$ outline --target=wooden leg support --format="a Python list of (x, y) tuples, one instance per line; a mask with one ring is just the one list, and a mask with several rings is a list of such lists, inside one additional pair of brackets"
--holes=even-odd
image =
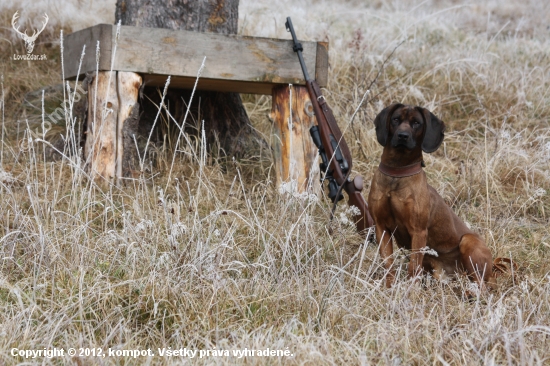
[(316, 124), (312, 106), (306, 86), (286, 86), (274, 88), (272, 94), (272, 116), (274, 124), (275, 132), (272, 144), (274, 150), (277, 187), (286, 182), (295, 181), (298, 193), (306, 192), (320, 194), (318, 152), (309, 132), (310, 128)]
[[(91, 175), (105, 184), (113, 183), (130, 174), (133, 166), (129, 151), (135, 149), (131, 131), (136, 131), (139, 108), (138, 96), (142, 81), (141, 75), (130, 72), (114, 72), (99, 72), (90, 85), (88, 97), (88, 119), (84, 152), (87, 165)], [(308, 130), (315, 124), (315, 118), (308, 93), (304, 86), (286, 86), (273, 89), (273, 107), (272, 114), (275, 130), (273, 145), (275, 153), (276, 179), (279, 186), (285, 182), (295, 181), (297, 193), (319, 193), (320, 189), (317, 150)]]
[(131, 72), (119, 72), (117, 76), (117, 81), (119, 100), (120, 104), (117, 125), (117, 145), (116, 168), (116, 176), (118, 183), (122, 177), (131, 177), (140, 164), (137, 160), (136, 143), (139, 118), (139, 102), (138, 104), (139, 91), (142, 84), (142, 77), (138, 74)]
[(142, 80), (140, 75), (130, 72), (105, 72), (101, 71), (95, 76), (89, 87), (88, 100), (88, 110), (86, 138), (84, 149), (84, 154), (90, 175), (95, 179), (105, 184), (111, 183), (123, 177), (124, 149), (132, 148), (124, 145), (124, 134), (125, 124), (130, 117), (134, 115), (135, 109), (139, 107), (137, 103), (139, 90)]

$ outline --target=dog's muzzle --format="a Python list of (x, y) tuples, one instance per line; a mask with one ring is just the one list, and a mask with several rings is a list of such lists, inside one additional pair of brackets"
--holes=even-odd
[(410, 132), (404, 131), (397, 131), (393, 136), (391, 143), (393, 148), (398, 147), (404, 147), (408, 149), (412, 149), (416, 147), (416, 143), (414, 139), (413, 140), (412, 135)]

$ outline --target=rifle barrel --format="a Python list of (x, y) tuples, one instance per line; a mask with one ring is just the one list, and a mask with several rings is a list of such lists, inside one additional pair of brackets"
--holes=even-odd
[(293, 39), (293, 49), (298, 55), (299, 61), (306, 81), (311, 81), (311, 79), (307, 70), (303, 57), (302, 53), (303, 49), (302, 45), (298, 41), (293, 27), (292, 22), (290, 17), (287, 17), (287, 20), (285, 24), (287, 31), (289, 31), (290, 32)]

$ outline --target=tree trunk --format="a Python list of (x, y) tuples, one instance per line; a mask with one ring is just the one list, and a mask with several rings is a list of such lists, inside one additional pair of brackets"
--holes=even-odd
[[(238, 22), (238, 0), (117, 0), (115, 17), (123, 25), (187, 30), (228, 34), (236, 34)], [(195, 94), (191, 106), (192, 118), (186, 119), (186, 127), (197, 129), (204, 120), (208, 146), (211, 151), (214, 146), (223, 149), (228, 156), (241, 156), (250, 151), (251, 145), (263, 141), (251, 126), (239, 93), (228, 93), (200, 91)], [(160, 99), (158, 90), (151, 88), (145, 88), (142, 103), (143, 113), (140, 118), (139, 129), (136, 134), (143, 136), (152, 126), (156, 114)], [(165, 105), (170, 107), (171, 115), (181, 124), (190, 97), (190, 92), (171, 90), (165, 98)], [(153, 140), (160, 143), (171, 138), (166, 129), (161, 126), (153, 135)], [(178, 128), (167, 127), (173, 132)]]
[(236, 34), (238, 23), (238, 8), (239, 0), (125, 0), (117, 0), (115, 19), (121, 21), (122, 25), (129, 25), (143, 27), (174, 29), (227, 34)]

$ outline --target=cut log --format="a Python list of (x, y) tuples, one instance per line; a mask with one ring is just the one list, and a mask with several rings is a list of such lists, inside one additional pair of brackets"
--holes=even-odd
[(300, 86), (285, 86), (274, 88), (272, 96), (272, 115), (275, 131), (272, 143), (276, 170), (276, 180), (277, 186), (287, 182), (295, 182), (297, 191), (319, 194), (320, 190), (318, 158), (318, 152), (309, 133), (310, 128), (316, 123), (310, 98), (306, 87)]
[(124, 177), (131, 176), (131, 172), (132, 168), (137, 167), (136, 157), (137, 153), (134, 141), (134, 135), (137, 139), (137, 131), (139, 120), (139, 108), (138, 97), (140, 88), (142, 84), (142, 79), (139, 74), (131, 72), (117, 72), (117, 91), (120, 105), (119, 109), (117, 127), (117, 143), (116, 166), (116, 175), (117, 181)]
[(86, 139), (84, 151), (85, 160), (87, 164), (90, 174), (96, 179), (103, 178), (105, 183), (110, 182), (116, 175), (117, 128), (117, 122), (119, 107), (116, 84), (117, 81), (116, 72), (99, 72), (90, 85), (88, 96), (89, 107), (88, 112)]

